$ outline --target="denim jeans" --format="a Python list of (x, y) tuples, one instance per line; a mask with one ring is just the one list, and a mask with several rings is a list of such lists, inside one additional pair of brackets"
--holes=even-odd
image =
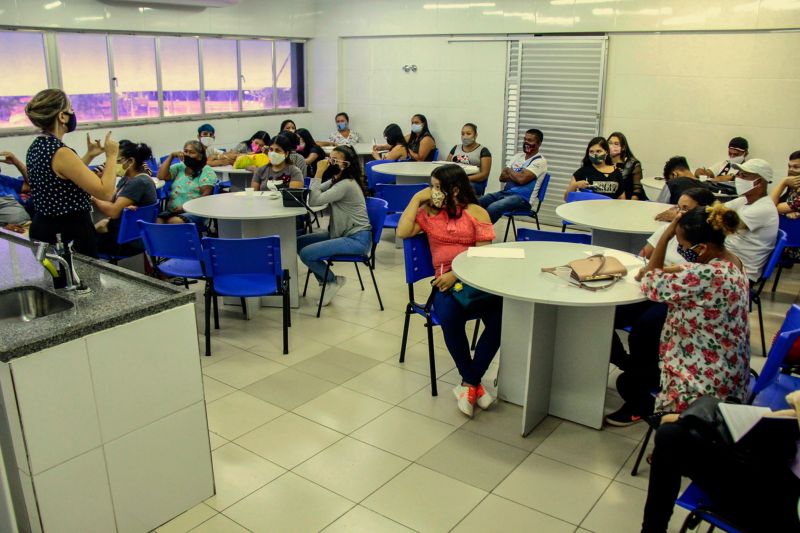
[(482, 196), (479, 200), (479, 204), (488, 211), (492, 223), (494, 223), (502, 217), (505, 212), (521, 210), (531, 210), (531, 204), (520, 196), (514, 193), (505, 191), (501, 191)]
[[(500, 346), (500, 342), (502, 318), (502, 298), (497, 297), (482, 303), (479, 309), (468, 313), (461, 304), (448, 292), (436, 292), (434, 297), (433, 307), (439, 319), (447, 348), (457, 367), (464, 383), (472, 385), (478, 385), (498, 350)], [(470, 346), (466, 331), (466, 325), (468, 321), (480, 317), (484, 329), (478, 341), (473, 359), (470, 353)]]
[[(368, 255), (371, 249), (372, 239), (371, 231), (363, 230), (347, 237), (331, 238), (328, 232), (321, 232), (302, 235), (297, 238), (297, 249), (301, 260), (314, 274), (318, 281), (322, 282), (326, 269), (326, 262), (320, 259), (337, 255)], [(327, 282), (335, 281), (334, 274), (329, 270)]]

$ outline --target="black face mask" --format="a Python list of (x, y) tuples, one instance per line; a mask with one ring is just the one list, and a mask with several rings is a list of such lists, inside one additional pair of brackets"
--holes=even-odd
[(206, 158), (198, 159), (184, 155), (183, 161), (185, 165), (195, 173), (202, 169), (206, 164)]
[(77, 118), (75, 113), (73, 112), (65, 112), (65, 114), (68, 114), (69, 118), (67, 124), (66, 123), (67, 132), (74, 132), (77, 126)]

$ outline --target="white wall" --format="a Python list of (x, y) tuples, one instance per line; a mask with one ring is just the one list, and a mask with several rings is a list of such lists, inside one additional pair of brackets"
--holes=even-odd
[(796, 97), (800, 72), (787, 66), (794, 62), (793, 57), (800, 48), (800, 33), (730, 33), (702, 35), (671, 34), (649, 35), (612, 35), (610, 39), (603, 126), (605, 135), (617, 129), (626, 134), (638, 158), (642, 161), (645, 175), (661, 175), (665, 160), (674, 155), (685, 155), (693, 167), (710, 165), (727, 157), (727, 142), (736, 135), (749, 139), (751, 157), (762, 157), (772, 164), (776, 178), (784, 176), (789, 153), (800, 148), (800, 100)]

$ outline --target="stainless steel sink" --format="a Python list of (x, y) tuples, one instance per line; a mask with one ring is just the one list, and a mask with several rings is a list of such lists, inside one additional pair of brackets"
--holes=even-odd
[(75, 306), (72, 302), (42, 288), (32, 287), (20, 287), (0, 294), (0, 321), (19, 321), (28, 322), (40, 318), (69, 310)]

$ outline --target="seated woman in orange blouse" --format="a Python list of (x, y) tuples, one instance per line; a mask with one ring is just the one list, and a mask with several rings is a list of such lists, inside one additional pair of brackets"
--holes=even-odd
[[(500, 346), (500, 334), (502, 318), (502, 297), (489, 296), (474, 308), (466, 309), (450, 291), (458, 280), (451, 269), (453, 258), (470, 247), (490, 244), (495, 237), (494, 229), (486, 210), (479, 206), (474, 191), (464, 170), (459, 165), (451, 164), (437, 167), (431, 175), (431, 187), (417, 193), (402, 214), (397, 230), (398, 237), (410, 238), (424, 231), (427, 235), (436, 274), (432, 284), (435, 290), (433, 306), (440, 322), (448, 350), (453, 358), (462, 378), (462, 383), (453, 389), (460, 410), (472, 418), (475, 403), (484, 410), (492, 406), (494, 400), (481, 384), (481, 380)], [(472, 358), (466, 331), (466, 322), (477, 318), (483, 322), (484, 329)]]

